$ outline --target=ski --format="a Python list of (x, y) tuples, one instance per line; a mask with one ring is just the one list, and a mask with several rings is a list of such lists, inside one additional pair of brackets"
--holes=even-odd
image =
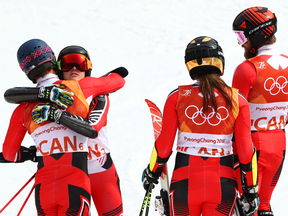
[[(161, 184), (160, 197), (159, 195), (155, 197), (155, 211), (158, 211), (161, 216), (170, 216), (169, 192), (169, 181), (168, 174), (167, 163), (163, 166), (163, 170), (160, 177), (160, 186)], [(144, 100), (147, 104), (149, 108), (151, 115), (154, 133), (154, 137), (156, 141), (161, 131), (162, 125), (162, 114), (159, 108), (151, 101), (147, 99)]]
[(243, 211), (243, 204), (241, 202), (239, 197), (237, 195), (237, 198), (235, 204), (233, 215), (234, 216), (246, 216), (246, 215)]

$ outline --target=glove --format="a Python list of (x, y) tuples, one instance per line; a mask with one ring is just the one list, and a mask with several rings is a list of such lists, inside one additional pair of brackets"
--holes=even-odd
[(244, 214), (245, 212), (247, 216), (252, 215), (257, 212), (259, 204), (258, 183), (254, 186), (248, 187), (249, 188), (243, 187), (243, 193), (241, 199), (240, 197), (240, 201), (244, 204), (243, 205)]
[(48, 87), (40, 87), (38, 95), (38, 99), (48, 102), (48, 101), (53, 102), (61, 107), (65, 109), (70, 106), (71, 106), (74, 100), (73, 101), (73, 97), (74, 93), (64, 89), (65, 87), (66, 86), (62, 84), (60, 85)]
[(19, 162), (23, 162), (29, 160), (33, 161), (34, 162), (38, 162), (38, 158), (36, 156), (36, 146), (30, 146), (29, 148), (22, 146), (20, 148), (20, 160), (16, 161)]
[(158, 180), (160, 176), (160, 174), (152, 173), (154, 172), (150, 171), (149, 166), (148, 164), (148, 167), (145, 169), (144, 170), (142, 176), (142, 183), (145, 190), (148, 190), (150, 184), (153, 184), (152, 189), (155, 187), (154, 184), (158, 184)]
[(51, 122), (55, 122), (58, 124), (60, 123), (60, 119), (64, 111), (59, 109), (55, 107), (55, 105), (48, 103), (41, 103), (43, 104), (38, 104), (33, 110), (31, 115), (33, 120), (34, 121), (38, 124), (47, 121)]

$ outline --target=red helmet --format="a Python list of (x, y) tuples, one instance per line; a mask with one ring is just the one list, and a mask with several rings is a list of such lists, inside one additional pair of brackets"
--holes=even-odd
[(276, 33), (277, 29), (277, 19), (274, 13), (273, 13), (265, 7), (251, 7), (246, 9), (237, 15), (233, 23), (233, 30), (236, 34), (239, 44), (244, 44), (249, 39), (253, 47), (257, 48), (263, 45), (270, 37)]

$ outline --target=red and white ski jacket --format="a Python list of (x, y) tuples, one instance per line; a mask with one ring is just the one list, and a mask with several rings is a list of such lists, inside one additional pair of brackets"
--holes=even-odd
[(271, 130), (284, 129), (287, 121), (288, 103), (288, 56), (282, 54), (278, 52), (275, 45), (266, 45), (258, 49), (258, 55), (251, 59), (245, 61), (236, 68), (232, 84), (233, 87), (238, 89), (247, 99), (250, 105), (251, 117), (251, 131)]
[[(200, 108), (201, 94), (199, 91), (199, 86), (180, 87), (168, 95), (164, 108), (161, 133), (155, 143), (155, 148), (157, 153), (156, 157), (152, 153), (151, 161), (156, 161), (152, 166), (150, 161), (150, 170), (157, 173), (167, 161), (172, 152), (173, 145), (177, 130), (179, 128), (177, 146), (177, 151), (191, 155), (209, 157), (221, 157), (233, 154), (231, 140), (233, 130), (236, 139), (241, 141), (237, 146), (237, 150), (239, 154), (239, 159), (242, 164), (246, 164), (251, 163), (253, 152), (253, 146), (250, 135), (250, 115), (249, 104), (245, 98), (235, 90), (233, 90), (233, 109), (225, 113), (219, 110), (218, 117), (211, 115), (200, 115), (201, 106)], [(253, 186), (253, 178), (249, 176), (248, 185)], [(182, 98), (187, 96), (187, 100), (181, 105)], [(221, 100), (221, 96), (216, 92), (217, 97)], [(219, 102), (219, 108), (222, 107), (221, 102)], [(184, 122), (182, 118), (184, 116)]]

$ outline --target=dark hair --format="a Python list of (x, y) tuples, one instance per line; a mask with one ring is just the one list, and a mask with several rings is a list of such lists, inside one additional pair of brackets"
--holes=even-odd
[(205, 71), (205, 73), (201, 73), (197, 75), (197, 79), (199, 82), (199, 89), (202, 94), (203, 94), (203, 109), (204, 113), (208, 111), (209, 100), (211, 102), (211, 106), (215, 109), (216, 113), (218, 108), (216, 99), (215, 94), (215, 89), (217, 89), (221, 94), (226, 102), (226, 104), (227, 108), (231, 110), (232, 108), (232, 90), (218, 74), (212, 73), (208, 73), (208, 75)]

